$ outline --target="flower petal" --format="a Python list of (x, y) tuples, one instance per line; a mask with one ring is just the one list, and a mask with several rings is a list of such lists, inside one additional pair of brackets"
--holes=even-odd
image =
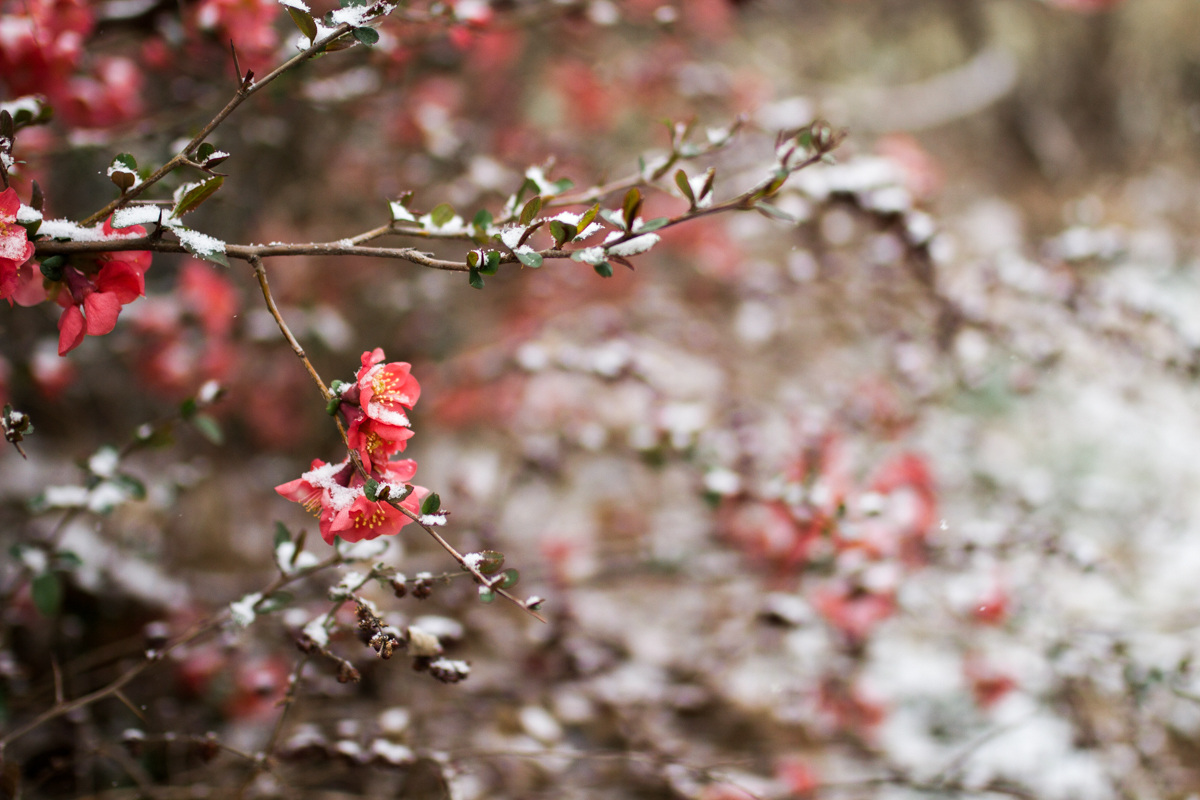
[(122, 305), (116, 294), (108, 292), (94, 292), (87, 297), (84, 302), (84, 308), (86, 312), (86, 334), (94, 336), (105, 335), (113, 330), (119, 315)]
[(83, 341), (85, 334), (85, 321), (82, 313), (78, 306), (72, 305), (65, 309), (58, 323), (60, 333), (59, 348), (59, 355), (63, 356), (75, 348)]

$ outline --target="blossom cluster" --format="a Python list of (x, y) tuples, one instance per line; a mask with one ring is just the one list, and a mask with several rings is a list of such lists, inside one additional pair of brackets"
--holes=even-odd
[[(145, 295), (144, 274), (151, 265), (151, 251), (120, 251), (62, 257), (53, 255), (38, 264), (33, 261), (34, 247), (28, 229), (53, 231), (58, 222), (43, 226), (40, 212), (21, 204), (15, 190), (10, 188), (0, 193), (0, 298), (27, 307), (51, 299), (64, 309), (57, 325), (60, 333), (58, 351), (61, 356), (79, 346), (86, 335), (98, 336), (112, 332), (122, 307)], [(140, 224), (115, 230), (109, 217), (100, 229), (78, 229), (72, 232), (107, 238), (145, 235), (145, 230)]]
[[(396, 534), (419, 514), (421, 501), (431, 493), (423, 487), (408, 487), (418, 467), (413, 459), (390, 460), (392, 456), (402, 451), (413, 434), (405, 411), (413, 408), (420, 395), (420, 386), (411, 373), (411, 365), (404, 362), (385, 362), (384, 350), (378, 348), (362, 353), (361, 366), (353, 383), (334, 384), (338, 407), (348, 423), (347, 444), (358, 460), (349, 455), (341, 463), (326, 463), (318, 459), (313, 461), (310, 470), (297, 479), (275, 488), (285, 498), (300, 503), (318, 518), (322, 538), (331, 545), (337, 537), (349, 543)], [(379, 486), (377, 497), (387, 492), (386, 498), (374, 499), (367, 495), (368, 478)]]

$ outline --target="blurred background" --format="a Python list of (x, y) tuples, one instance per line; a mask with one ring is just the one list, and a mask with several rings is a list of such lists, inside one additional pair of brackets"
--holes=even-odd
[[(790, 220), (747, 212), (716, 215), (664, 231), (662, 244), (605, 280), (575, 261), (504, 267), (478, 291), (462, 275), (380, 260), (292, 256), (265, 262), (281, 310), (324, 378), (350, 380), (365, 349), (409, 362), (423, 389), (407, 453), (453, 515), (443, 532), (461, 551), (501, 550), (521, 572), (520, 593), (546, 596), (544, 625), (503, 604), (482, 605), (468, 580), (437, 580), (430, 598), (366, 589), (391, 624), (429, 629), (471, 677), (447, 687), (361, 644), (350, 617), (329, 647), (361, 670), (363, 682), (341, 684), (329, 663), (309, 663), (268, 771), (224, 750), (212, 760), (185, 739), (210, 732), (236, 751), (258, 752), (275, 730), (300, 628), (326, 608), (332, 572), (299, 584), (288, 607), (182, 648), (114, 698), (41, 726), (8, 748), (4, 791), (26, 797), (225, 796), (475, 798), (1191, 797), (1200, 790), (1200, 682), (1192, 658), (1200, 642), (1197, 375), (1200, 371), (1196, 156), (1200, 139), (1200, 6), (1189, 0), (593, 0), (581, 3), (461, 2), (405, 7), (381, 26), (379, 44), (325, 55), (273, 83), (217, 130), (227, 183), (188, 223), (229, 243), (336, 241), (388, 222), (388, 200), (412, 190), (411, 209), (500, 210), (532, 166), (584, 188), (631, 174), (670, 150), (664, 121), (697, 121), (693, 141), (746, 117), (731, 145), (683, 166), (693, 177), (712, 165), (718, 201), (749, 188), (771, 169), (776, 135), (824, 118), (850, 131), (836, 161), (797, 174), (775, 203)], [(116, 331), (58, 357), (55, 307), (0, 308), (0, 393), (37, 425), (24, 449), (0, 451), (0, 535), (7, 550), (0, 656), (0, 719), (12, 728), (54, 703), (53, 659), (72, 698), (103, 685), (141, 657), (148, 631), (175, 633), (271, 581), (277, 520), (326, 557), (311, 518), (272, 489), (345, 451), (313, 385), (265, 309), (251, 270), (156, 253), (144, 297), (125, 308)], [(14, 185), (27, 203), (31, 178), (46, 191), (46, 217), (83, 218), (116, 195), (103, 173), (116, 152), (159, 165), (224, 104), (236, 85), (225, 42), (260, 76), (292, 52), (296, 32), (279, 5), (251, 0), (59, 2), (0, 4), (0, 83), (6, 101), (33, 92), (48, 96), (56, 121), (18, 134)], [(219, 427), (175, 425), (173, 441), (122, 459), (123, 489), (93, 461), (104, 446), (121, 447), (143, 423), (167, 419), (209, 379), (228, 389), (210, 413)], [(412, 525), (380, 557), (409, 576), (457, 572), (454, 562)], [(82, 43), (42, 62), (19, 47), (31, 20)], [(669, 179), (645, 194), (647, 219), (688, 210)], [(61, 595), (52, 606), (34, 601), (26, 576), (53, 572)], [(466, 247), (393, 238), (451, 258)], [(131, 727), (159, 740), (131, 751), (120, 743)], [(85, 509), (62, 500), (64, 485), (92, 491)]]

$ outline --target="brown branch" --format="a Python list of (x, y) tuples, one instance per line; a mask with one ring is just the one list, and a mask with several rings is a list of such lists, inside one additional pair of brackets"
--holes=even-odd
[(548, 621), (523, 601), (494, 584), (499, 577), (488, 577), (467, 561), (465, 557), (432, 527), (422, 522), (419, 515), (412, 512), (398, 503), (388, 500), (389, 504), (407, 516), (425, 530), (444, 549), (459, 563), (462, 568), (471, 574), (480, 585), (485, 586), (543, 623)]
[(251, 255), (246, 258), (253, 268), (257, 279), (259, 283), (268, 309), (286, 339), (320, 389), (324, 400), (328, 402), (332, 397), (331, 393), (308, 358), (305, 352), (290, 330), (278, 309), (271, 293), (265, 270), (260, 257), (256, 255)]

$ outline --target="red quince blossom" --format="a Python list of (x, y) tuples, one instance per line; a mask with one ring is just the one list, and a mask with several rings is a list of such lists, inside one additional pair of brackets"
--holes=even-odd
[[(348, 458), (342, 462), (328, 464), (318, 459), (313, 461), (310, 470), (297, 479), (276, 487), (277, 494), (301, 504), (318, 518), (322, 538), (331, 545), (336, 537), (350, 543), (396, 534), (413, 519), (388, 503), (370, 501), (364, 493), (365, 481)], [(393, 496), (399, 496), (416, 471), (416, 462), (410, 459), (387, 463), (372, 470), (380, 484), (390, 487)], [(415, 515), (419, 514), (420, 504), (430, 491), (419, 486), (399, 504)]]
[(0, 193), (0, 299), (8, 299), (11, 306), (13, 295), (19, 284), (18, 272), (21, 266), (33, 256), (35, 247), (28, 239), (26, 229), (17, 222), (17, 214), (21, 204), (15, 190), (10, 188)]
[(385, 363), (384, 350), (377, 348), (372, 351), (364, 352), (361, 358), (361, 367), (356, 376), (356, 383), (343, 393), (342, 398), (348, 405), (357, 403), (358, 408), (351, 407), (346, 411), (349, 424), (347, 435), (348, 445), (357, 452), (364, 463), (386, 464), (390, 456), (405, 449), (407, 440), (413, 435), (405, 409), (411, 409), (420, 397), (420, 385), (410, 373), (411, 365), (405, 362)]
[[(150, 251), (121, 251), (105, 253), (93, 260), (74, 262), (63, 269), (62, 280), (51, 283), (40, 281), (41, 276), (31, 268), (26, 272), (23, 267), (20, 287), (14, 298), (22, 305), (32, 305), (49, 296), (65, 309), (59, 321), (59, 356), (64, 355), (78, 346), (86, 335), (105, 335), (113, 329), (122, 307), (145, 295), (144, 273), (151, 265), (152, 255)], [(106, 236), (117, 234), (146, 234), (143, 226), (133, 226), (116, 230), (111, 227), (111, 218), (104, 223), (103, 231)], [(40, 282), (43, 290), (37, 290)]]

